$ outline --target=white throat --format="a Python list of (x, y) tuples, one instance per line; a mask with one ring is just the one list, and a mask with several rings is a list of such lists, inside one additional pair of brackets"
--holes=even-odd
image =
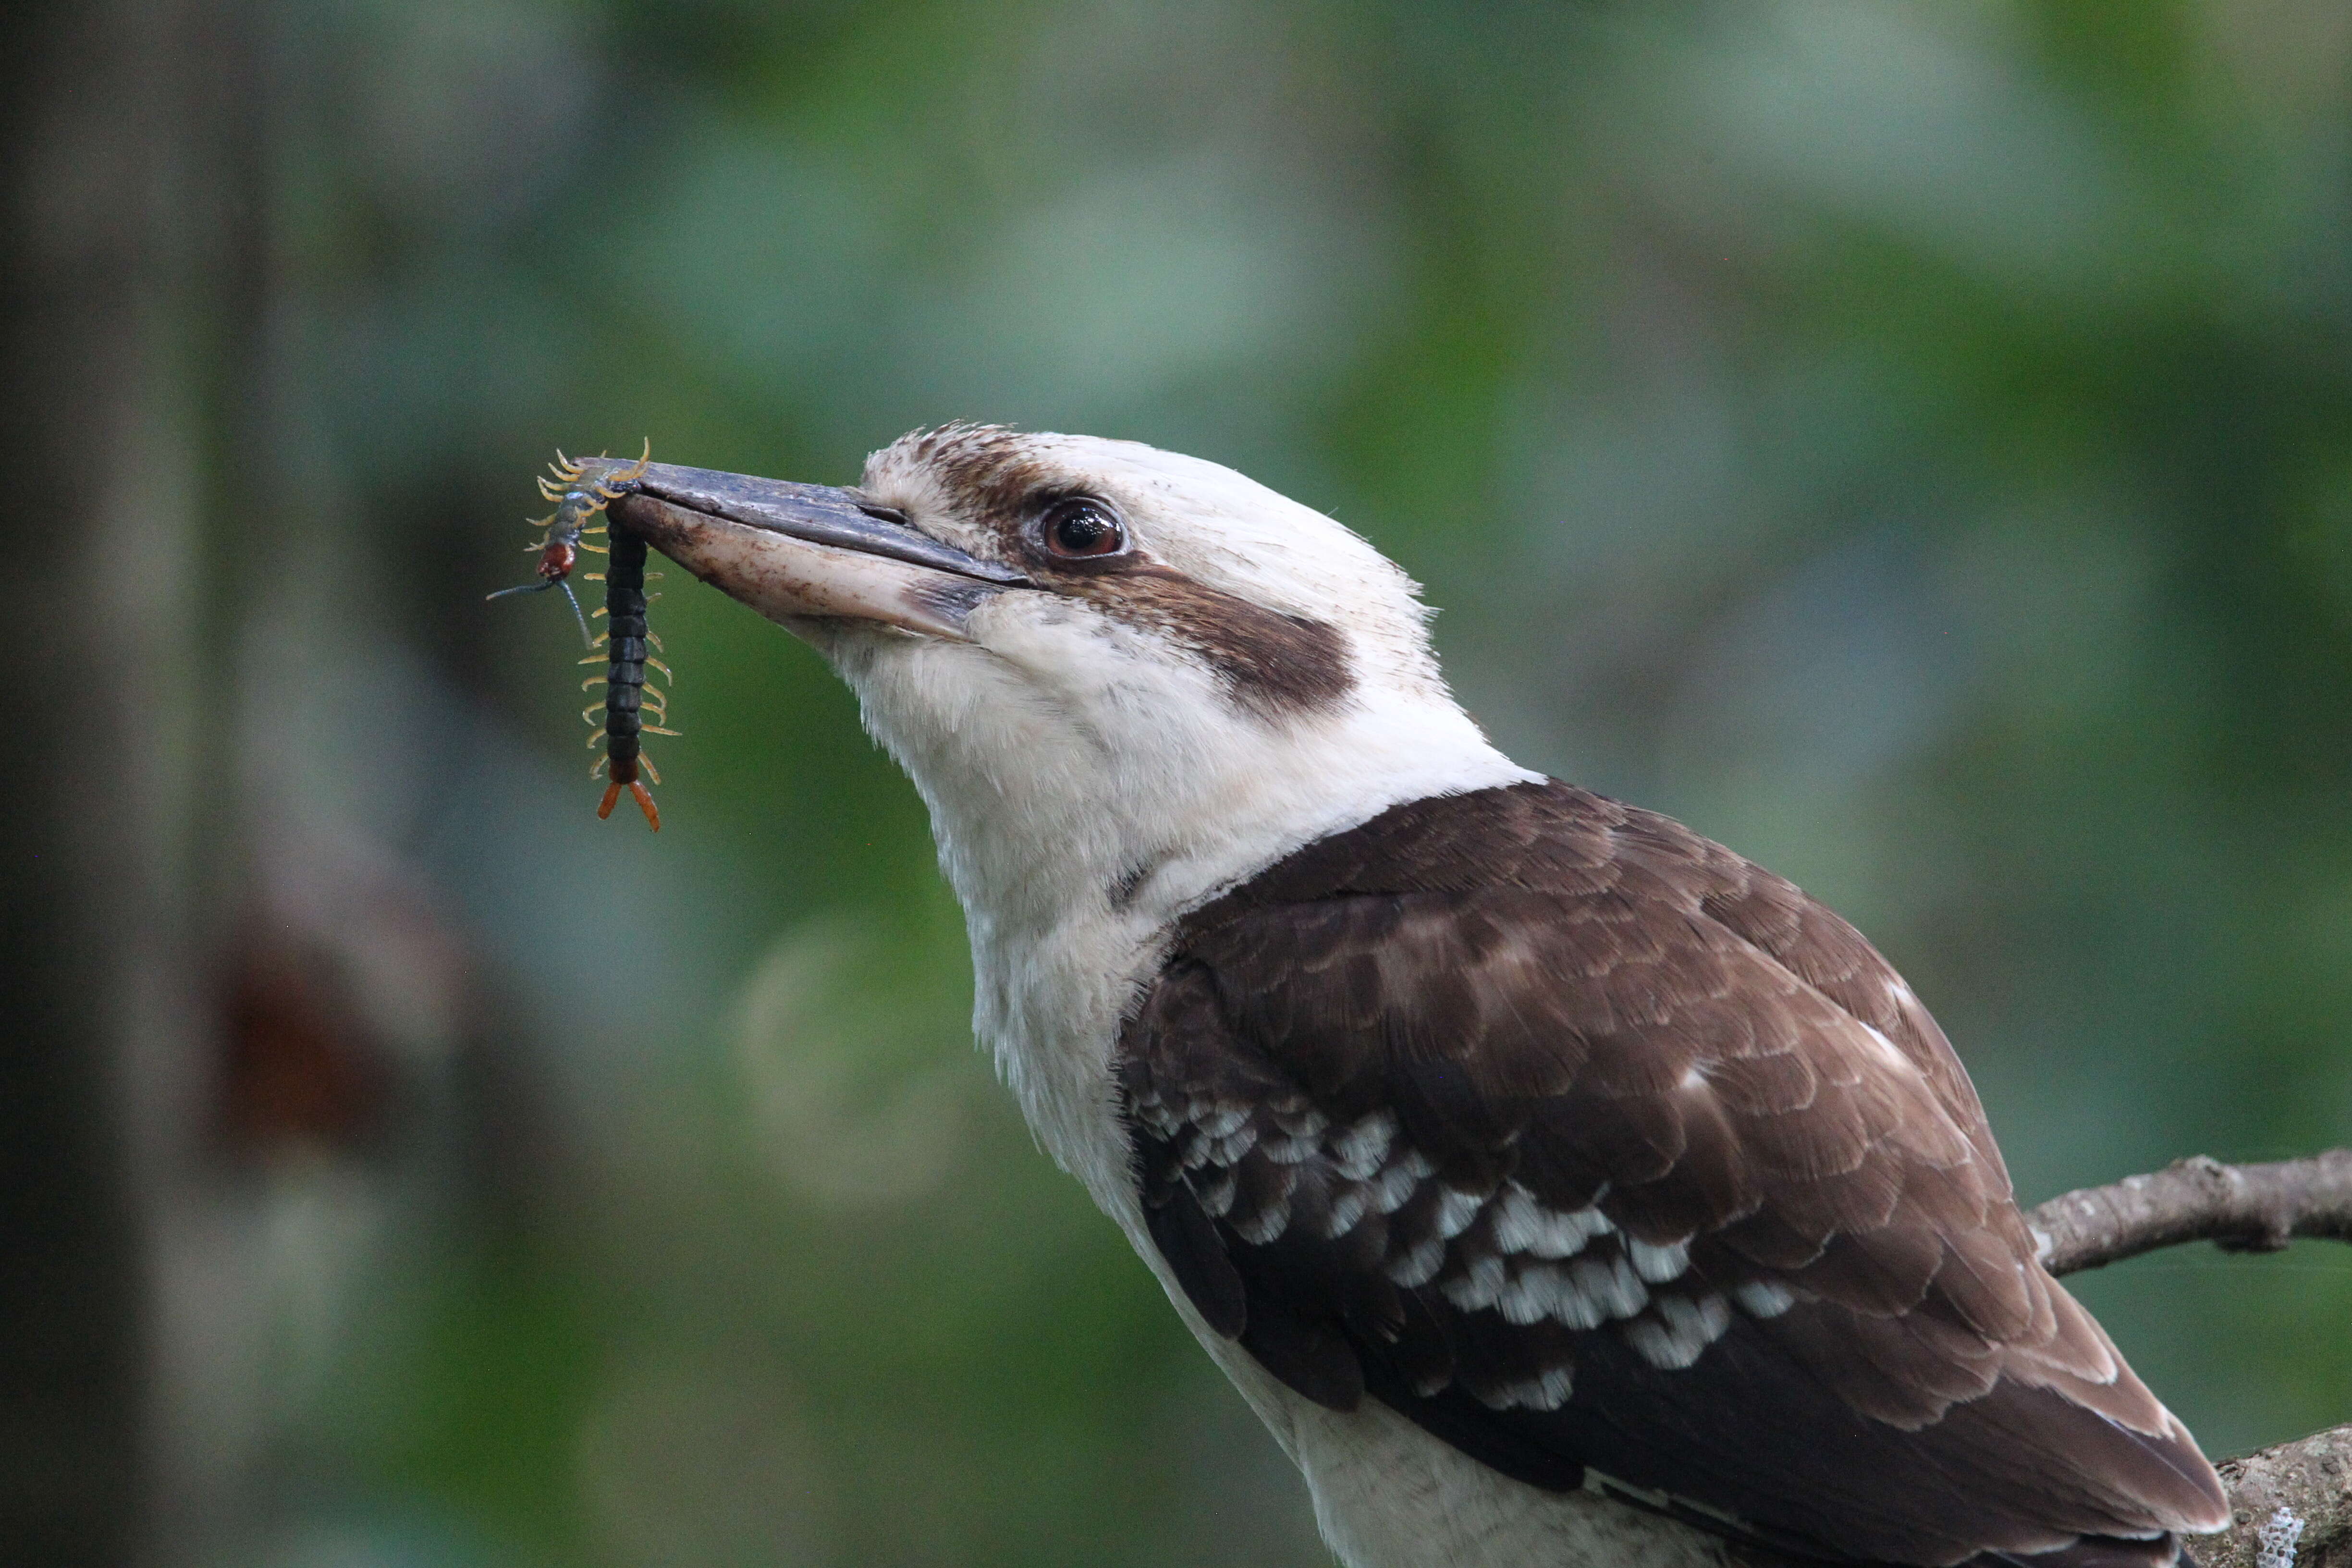
[(1204, 669), (1159, 661), (1120, 662), (1065, 677), (1061, 690), (1024, 662), (1016, 628), (1005, 628), (986, 647), (903, 638), (841, 640), (825, 648), (860, 698), (868, 728), (908, 773), (929, 809), (943, 869), (966, 910), (976, 973), (975, 1026), (1047, 1150), (1115, 1214), (1129, 1205), (1125, 1150), (1111, 1109), (1111, 1056), (1123, 1011), (1156, 967), (1161, 941), (1175, 916), (1310, 841), (1357, 825), (1402, 802), (1538, 779), (1496, 751), (1441, 686), (1366, 684), (1336, 710), (1268, 720), (1227, 701)]

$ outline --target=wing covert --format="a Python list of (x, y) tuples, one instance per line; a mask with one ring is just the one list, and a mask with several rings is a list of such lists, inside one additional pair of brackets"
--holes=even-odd
[[(1122, 1037), (1120, 1069), (1151, 1234), (1202, 1315), (1303, 1396), (1345, 1410), (1369, 1393), (1505, 1474), (1559, 1489), (1593, 1471), (1727, 1529), (1846, 1561), (1939, 1563), (2210, 1525), (2222, 1508), (2210, 1468), (2092, 1321), (2039, 1267), (1968, 1079), (1926, 1013), (1866, 942), (1795, 889), (1665, 820), (1552, 784), (1418, 803), (1306, 849), (1190, 917)], [(2127, 1551), (2168, 1562), (2169, 1542), (2139, 1539)]]

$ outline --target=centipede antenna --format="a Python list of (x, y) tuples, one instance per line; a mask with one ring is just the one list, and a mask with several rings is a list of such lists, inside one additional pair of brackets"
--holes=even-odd
[(555, 584), (550, 581), (543, 579), (538, 581), (497, 591), (486, 595), (486, 603), (512, 595), (542, 591)]
[(591, 637), (586, 617), (583, 615), (580, 604), (571, 588), (568, 579), (559, 579), (558, 582), (575, 616), (583, 637), (583, 645), (592, 647), (595, 645)]

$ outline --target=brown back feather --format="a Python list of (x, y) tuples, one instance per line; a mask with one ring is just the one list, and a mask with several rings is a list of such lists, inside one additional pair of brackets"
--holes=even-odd
[(1735, 1532), (1843, 1561), (1954, 1564), (1984, 1553), (2170, 1552), (2147, 1537), (2220, 1524), (2227, 1510), (2211, 1468), (2089, 1317), (2040, 1267), (1976, 1095), (1934, 1020), (1858, 932), (1793, 887), (1667, 819), (1549, 783), (1417, 802), (1299, 851), (1182, 921), (1166, 969), (1123, 1034), (1121, 1069), (1153, 1233), (1203, 1314), (1309, 1399), (1345, 1408), (1367, 1390), (1490, 1465), (1538, 1485), (1573, 1486), (1587, 1469), (1659, 1493)]

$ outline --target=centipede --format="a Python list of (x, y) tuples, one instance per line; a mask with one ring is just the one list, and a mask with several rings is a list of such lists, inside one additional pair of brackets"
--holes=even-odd
[[(545, 532), (530, 549), (539, 555), (534, 581), (492, 593), (489, 600), (559, 587), (570, 602), (591, 655), (579, 663), (605, 665), (605, 672), (583, 680), (583, 690), (604, 685), (604, 699), (583, 709), (583, 720), (593, 729), (587, 745), (605, 749), (589, 773), (607, 783), (596, 816), (608, 819), (624, 789), (629, 793), (653, 831), (660, 830), (659, 810), (646, 784), (661, 783), (659, 772), (643, 752), (641, 735), (678, 736), (668, 727), (667, 693), (646, 681), (649, 668), (674, 685), (674, 673), (659, 655), (667, 651), (647, 626), (648, 582), (663, 575), (646, 571), (648, 551), (645, 540), (609, 518), (608, 508), (644, 477), (650, 465), (650, 443), (634, 465), (617, 466), (606, 458), (571, 460), (559, 451), (549, 476), (537, 480), (542, 497), (556, 503), (553, 513), (530, 521)], [(570, 581), (583, 553), (604, 554), (607, 571), (581, 574), (604, 585), (604, 603), (593, 613), (608, 623), (604, 633), (592, 635)], [(602, 547), (586, 541), (600, 534), (608, 540)]]

